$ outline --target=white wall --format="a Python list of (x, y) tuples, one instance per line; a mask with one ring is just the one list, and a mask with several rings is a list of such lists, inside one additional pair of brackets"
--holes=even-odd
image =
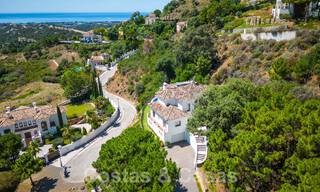
[[(169, 132), (165, 133), (165, 141), (168, 142), (172, 143), (175, 141), (172, 141), (172, 136), (179, 134), (186, 133), (187, 121), (188, 118), (186, 117), (175, 120), (169, 121), (167, 123), (168, 127), (168, 131)], [(181, 121), (181, 125), (177, 127), (175, 125), (177, 121)], [(186, 138), (185, 136), (184, 141)]]
[(270, 32), (252, 33), (243, 33), (241, 34), (241, 38), (244, 40), (254, 40), (252, 41), (261, 40), (270, 40), (281, 41), (285, 41), (292, 40), (296, 38), (296, 31), (284, 31), (280, 32)]
[(90, 142), (91, 141), (103, 132), (108, 128), (115, 122), (116, 122), (120, 115), (120, 111), (117, 108), (111, 117), (111, 118), (94, 131), (88, 134), (88, 135), (73, 143), (62, 147), (61, 150), (61, 155), (67, 154), (68, 153)]

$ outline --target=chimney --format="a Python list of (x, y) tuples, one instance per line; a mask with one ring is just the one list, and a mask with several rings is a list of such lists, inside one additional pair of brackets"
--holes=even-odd
[(41, 111), (40, 110), (37, 106), (36, 102), (32, 102), (32, 105), (34, 109), (35, 109), (37, 113)]
[(5, 117), (8, 118), (12, 119), (10, 118), (12, 118), (11, 112), (11, 108), (10, 107), (6, 107)]
[(163, 84), (163, 90), (166, 90), (167, 89), (167, 85), (168, 85), (165, 81)]

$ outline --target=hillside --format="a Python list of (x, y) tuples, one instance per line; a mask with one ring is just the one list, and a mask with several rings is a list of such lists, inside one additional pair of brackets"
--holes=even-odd
[[(295, 40), (289, 41), (245, 41), (241, 39), (239, 33), (222, 33), (220, 29), (229, 28), (249, 27), (243, 24), (245, 18), (254, 16), (271, 19), (271, 12), (272, 4), (263, 1), (255, 6), (231, 3), (223, 0), (220, 5), (206, 1), (172, 1), (163, 9), (162, 18), (174, 13), (176, 20), (188, 20), (188, 26), (183, 33), (176, 33), (169, 29), (176, 23), (171, 21), (157, 21), (151, 28), (150, 36), (154, 39), (151, 44), (141, 42), (138, 56), (122, 62), (119, 66), (120, 71), (108, 86), (110, 91), (128, 98), (136, 100), (141, 104), (148, 101), (163, 81), (175, 82), (188, 80), (192, 78), (201, 83), (223, 83), (227, 78), (235, 77), (249, 79), (257, 84), (263, 84), (272, 79), (282, 79), (302, 86), (312, 93), (311, 96), (319, 96), (319, 74), (317, 70), (318, 66), (316, 62), (311, 63), (307, 61), (312, 55), (317, 55), (316, 50), (319, 43), (319, 30), (314, 26), (309, 29), (301, 26), (314, 25), (318, 21), (312, 20), (306, 25), (302, 25), (300, 21), (295, 20), (267, 25), (261, 25), (261, 27), (288, 25), (297, 30), (297, 36)], [(287, 74), (276, 74), (281, 72), (273, 69), (282, 61)], [(199, 11), (194, 14), (181, 14), (185, 11), (190, 11), (192, 7)], [(153, 31), (153, 27), (168, 26), (160, 31)], [(217, 13), (213, 12), (218, 7), (226, 12)], [(151, 52), (145, 53), (146, 47), (150, 47)], [(209, 60), (205, 59), (210, 54)], [(306, 65), (311, 66), (306, 70)], [(199, 55), (205, 57), (199, 59)], [(225, 13), (230, 13), (229, 17)]]

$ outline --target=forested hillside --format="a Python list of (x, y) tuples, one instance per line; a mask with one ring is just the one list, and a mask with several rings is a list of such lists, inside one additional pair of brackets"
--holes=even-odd
[[(230, 180), (223, 183), (232, 191), (313, 191), (319, 188), (320, 157), (319, 153), (320, 99), (298, 99), (297, 94), (299, 88), (284, 81), (274, 81), (261, 86), (256, 86), (251, 82), (233, 78), (223, 85), (211, 85), (206, 93), (199, 99), (197, 107), (192, 117), (189, 121), (189, 130), (196, 131), (198, 127), (204, 126), (208, 127), (209, 145), (209, 156), (204, 165), (209, 177), (215, 177), (211, 173), (225, 172)], [(212, 190), (215, 182), (211, 181)]]
[[(121, 39), (123, 49), (128, 49), (130, 39), (128, 30), (140, 32), (134, 46), (138, 48), (138, 55), (129, 60), (123, 61), (119, 66), (120, 72), (109, 86), (109, 90), (129, 98), (135, 99), (142, 105), (149, 100), (162, 82), (175, 82), (193, 79), (201, 83), (216, 83), (221, 84), (226, 78), (235, 77), (249, 79), (258, 84), (262, 84), (272, 80), (277, 80), (281, 79), (303, 85), (314, 95), (319, 95), (319, 69), (317, 47), (319, 43), (319, 30), (313, 29), (303, 29), (297, 28), (297, 38), (292, 41), (242, 41), (239, 34), (221, 33), (221, 29), (231, 22), (235, 21), (237, 17), (258, 12), (261, 7), (266, 7), (263, 3), (256, 6), (247, 6), (243, 3), (237, 3), (229, 1), (222, 1), (218, 4), (215, 0), (211, 4), (191, 3), (196, 1), (171, 1), (164, 9), (161, 18), (173, 14), (178, 15), (175, 21), (159, 20), (153, 25), (142, 25), (133, 19), (112, 29), (123, 31), (124, 35)], [(187, 21), (189, 26), (181, 33), (176, 33), (175, 28), (176, 21)], [(198, 11), (193, 14), (176, 14), (190, 10), (191, 5)], [(154, 39), (150, 42), (143, 41), (143, 37)]]
[[(186, 1), (171, 1), (164, 9), (162, 13), (156, 12), (162, 19), (151, 25), (143, 25), (133, 18), (128, 22), (114, 27), (113, 30), (121, 30), (124, 35), (119, 38), (125, 48), (133, 40), (126, 35), (134, 31), (148, 39), (136, 38), (134, 46), (138, 51), (135, 56), (119, 64), (119, 71), (108, 87), (109, 91), (136, 100), (141, 107), (150, 101), (163, 82), (170, 83), (191, 80), (208, 85), (208, 89), (198, 101), (196, 109), (188, 124), (189, 131), (197, 133), (199, 127), (207, 126), (208, 131), (202, 133), (209, 137), (208, 159), (201, 169), (206, 172), (209, 191), (314, 191), (320, 188), (319, 176), (320, 158), (319, 144), (320, 110), (319, 95), (320, 43), (319, 19), (314, 17), (303, 21), (292, 17), (286, 24), (290, 24), (291, 30), (297, 31), (295, 39), (288, 41), (261, 40), (247, 41), (242, 40), (239, 33), (229, 33), (224, 30), (246, 27), (245, 17), (256, 15), (270, 19), (273, 2), (262, 1), (253, 5), (247, 2), (239, 2), (227, 0), (208, 2), (204, 4), (199, 1)], [(187, 28), (178, 33), (174, 27), (178, 21), (187, 21)], [(225, 173), (228, 178), (221, 179), (218, 173)], [(273, 26), (271, 24), (260, 24), (259, 27)]]

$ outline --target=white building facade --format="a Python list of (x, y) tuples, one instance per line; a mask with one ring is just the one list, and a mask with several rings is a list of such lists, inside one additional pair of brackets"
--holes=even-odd
[(160, 91), (156, 95), (150, 104), (151, 110), (149, 115), (148, 113), (148, 123), (155, 133), (163, 142), (174, 143), (182, 141), (189, 141), (189, 134), (187, 128), (187, 123), (188, 119), (191, 115), (193, 110), (194, 110), (195, 100), (200, 96), (204, 89), (205, 86), (199, 85), (192, 81), (188, 81), (190, 82), (185, 82), (173, 84), (164, 84)]
[[(49, 134), (56, 134), (59, 126), (59, 119), (57, 113), (57, 108), (50, 106), (36, 106), (34, 102), (33, 107), (20, 107), (16, 109), (12, 110), (7, 106), (5, 113), (1, 114), (0, 119), (0, 135), (7, 134), (11, 132), (21, 136), (25, 148), (30, 142), (34, 140), (38, 140), (43, 144), (43, 137)], [(61, 108), (63, 123), (67, 125), (67, 119), (66, 114), (64, 108)]]

